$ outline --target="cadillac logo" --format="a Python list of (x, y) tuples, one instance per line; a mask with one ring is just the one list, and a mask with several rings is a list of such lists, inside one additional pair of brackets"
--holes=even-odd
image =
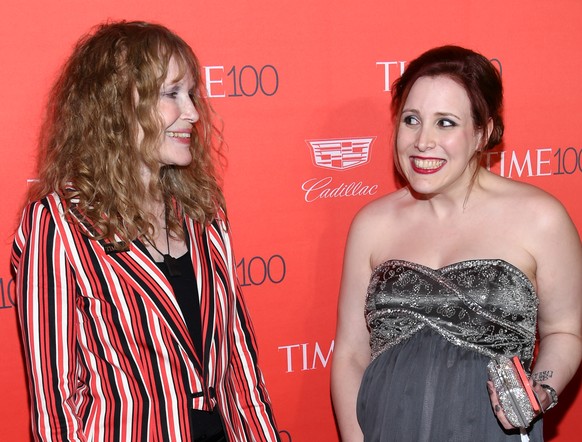
[(335, 139), (313, 140), (305, 140), (311, 148), (312, 157), (314, 164), (319, 167), (340, 170), (344, 170), (363, 165), (369, 162), (371, 145), (376, 137), (368, 137), (364, 138)]

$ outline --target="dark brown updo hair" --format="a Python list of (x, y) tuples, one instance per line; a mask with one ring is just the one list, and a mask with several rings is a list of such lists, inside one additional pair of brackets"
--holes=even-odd
[[(483, 142), (476, 154), (476, 159), (480, 160), (483, 151), (491, 149), (500, 144), (504, 130), (504, 126), (501, 114), (503, 103), (503, 89), (500, 73), (488, 59), (482, 55), (471, 50), (457, 46), (448, 45), (431, 49), (425, 52), (417, 58), (410, 62), (403, 75), (392, 84), (392, 101), (391, 108), (395, 129), (394, 138), (396, 142), (402, 110), (412, 87), (419, 78), (443, 76), (449, 77), (463, 87), (469, 98), (471, 105), (471, 112), (475, 129), (481, 132)], [(494, 123), (492, 133), (487, 138), (487, 126), (490, 120)]]

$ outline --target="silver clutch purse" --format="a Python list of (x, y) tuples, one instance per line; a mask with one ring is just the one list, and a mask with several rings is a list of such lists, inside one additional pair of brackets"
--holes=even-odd
[(509, 358), (504, 356), (498, 356), (497, 358), (490, 361), (487, 366), (489, 378), (493, 383), (499, 398), (500, 404), (509, 422), (516, 427), (523, 428), (527, 428), (535, 417), (541, 412), (541, 407), (533, 390), (528, 382), (528, 378), (518, 357)]

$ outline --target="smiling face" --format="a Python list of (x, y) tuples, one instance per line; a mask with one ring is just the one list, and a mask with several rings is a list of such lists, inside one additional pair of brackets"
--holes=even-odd
[(161, 88), (157, 109), (163, 121), (163, 133), (161, 137), (161, 143), (157, 155), (160, 167), (166, 165), (188, 166), (192, 160), (190, 148), (191, 138), (194, 125), (199, 119), (199, 115), (193, 103), (193, 95), (195, 91), (195, 84), (191, 73), (187, 72), (180, 78), (180, 70), (175, 58), (170, 59), (166, 78)]
[(400, 117), (396, 145), (399, 164), (403, 174), (412, 189), (416, 192), (428, 196), (458, 190), (465, 192), (469, 188), (474, 168), (473, 159), (481, 138), (480, 132), (476, 131), (471, 113), (471, 103), (464, 88), (447, 76), (421, 77), (414, 83), (406, 100)]

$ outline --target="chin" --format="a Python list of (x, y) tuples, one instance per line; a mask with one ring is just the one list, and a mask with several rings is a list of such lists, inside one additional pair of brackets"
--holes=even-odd
[(176, 162), (174, 164), (175, 166), (180, 167), (186, 167), (190, 165), (192, 161), (190, 158), (189, 160), (185, 161), (187, 160)]
[(178, 155), (174, 155), (168, 158), (170, 164), (177, 166), (188, 166), (192, 161), (192, 156), (189, 151), (187, 152), (182, 152)]
[(440, 187), (433, 184), (416, 182), (413, 180), (408, 182), (409, 188), (414, 192), (420, 195), (424, 195), (428, 196), (439, 192)]

